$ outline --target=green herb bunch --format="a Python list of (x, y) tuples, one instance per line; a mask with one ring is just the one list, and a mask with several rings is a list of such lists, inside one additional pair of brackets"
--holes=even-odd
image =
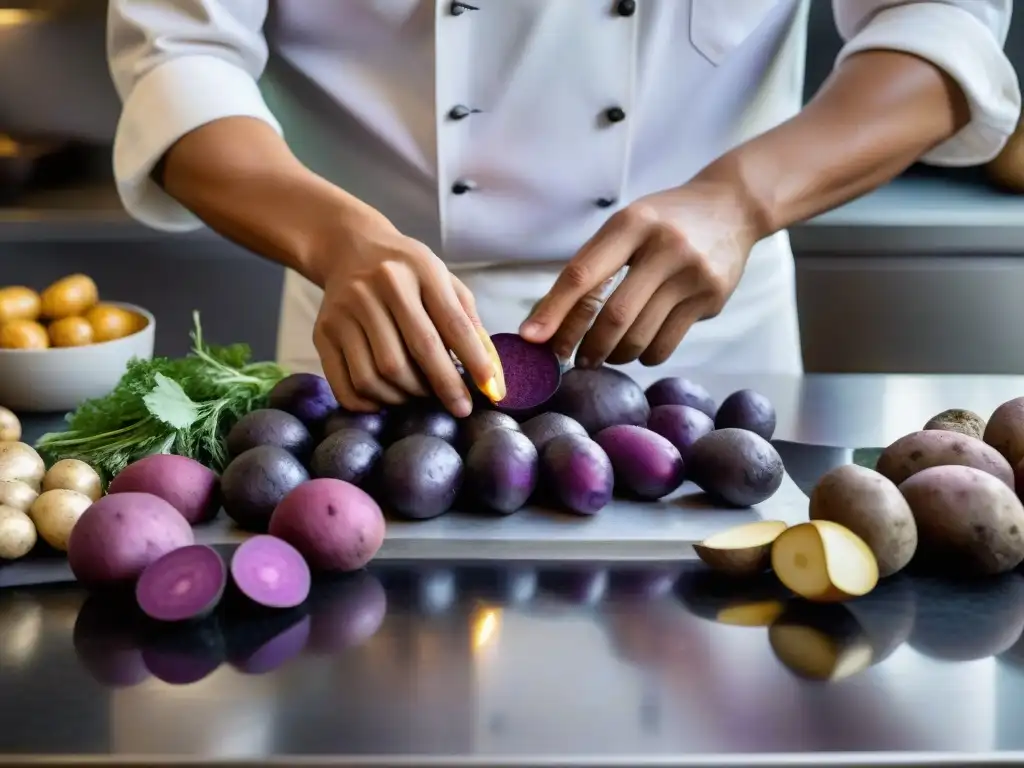
[(215, 346), (204, 343), (199, 314), (193, 313), (192, 352), (184, 358), (157, 357), (150, 360), (133, 359), (115, 389), (104, 397), (87, 401), (67, 417), (68, 428), (65, 432), (45, 434), (35, 446), (48, 463), (71, 457), (92, 465), (106, 482), (131, 463), (149, 454), (168, 453), (190, 457), (220, 472), (229, 460), (224, 443), (227, 433), (241, 416), (265, 406), (270, 389), (287, 374), (280, 366), (269, 362), (251, 362), (251, 349), (246, 345)]

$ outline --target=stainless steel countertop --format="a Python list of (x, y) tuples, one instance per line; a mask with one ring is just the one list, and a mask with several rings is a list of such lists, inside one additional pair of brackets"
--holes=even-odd
[[(117, 610), (112, 597), (90, 597), (74, 586), (0, 591), (0, 765), (111, 764), (139, 765), (202, 764), (501, 766), (1024, 765), (1024, 577), (1018, 574), (974, 584), (951, 585), (909, 575), (888, 581), (868, 598), (844, 606), (801, 610), (768, 582), (739, 587), (708, 578), (692, 561), (659, 564), (387, 563), (357, 577), (319, 585), (307, 608), (270, 625), (233, 612), (190, 634), (163, 634)], [(779, 437), (819, 446), (781, 444), (789, 472), (807, 482), (831, 466), (850, 460), (849, 448), (884, 444), (948, 407), (968, 407), (986, 416), (999, 402), (1024, 393), (1024, 377), (809, 376), (804, 379), (700, 377), (719, 396), (748, 385), (774, 398), (780, 414)], [(810, 681), (793, 670), (838, 648), (868, 667), (839, 682)], [(729, 616), (768, 617), (781, 605), (798, 628), (798, 653), (763, 626), (738, 626)], [(169, 671), (207, 677), (190, 685), (169, 685)], [(273, 636), (285, 650), (254, 652)], [(30, 418), (33, 432), (46, 425)]]

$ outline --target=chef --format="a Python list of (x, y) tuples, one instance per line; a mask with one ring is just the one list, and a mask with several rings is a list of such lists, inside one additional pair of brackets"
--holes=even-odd
[(805, 0), (278, 0), (109, 0), (110, 69), (124, 105), (113, 150), (116, 181), (124, 206), (138, 220), (165, 231), (187, 231), (205, 225), (288, 269), (279, 339), (280, 361), (301, 369), (317, 359), (344, 407), (366, 411), (434, 391), (457, 416), (469, 413), (469, 395), (448, 353), (454, 352), (480, 387), (497, 398), (502, 385), (482, 331), (518, 331), (582, 366), (671, 363), (713, 371), (798, 373), (801, 368), (792, 258), (786, 228), (881, 186), (918, 159), (938, 165), (968, 166), (992, 159), (1015, 127), (1021, 106), (1017, 77), (1002, 49), (1011, 16), (1012, 0), (833, 0), (834, 17), (844, 43), (830, 78), (806, 107), (801, 103), (809, 1)]

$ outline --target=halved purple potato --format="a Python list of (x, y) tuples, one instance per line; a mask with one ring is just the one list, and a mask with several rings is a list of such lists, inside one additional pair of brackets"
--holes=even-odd
[(396, 442), (412, 435), (425, 435), (437, 438), (451, 444), (455, 443), (458, 437), (459, 427), (458, 421), (437, 401), (426, 399), (409, 403), (394, 414), (388, 429), (389, 442)]
[(227, 572), (223, 560), (215, 550), (205, 545), (191, 545), (172, 550), (152, 563), (143, 571), (135, 587), (136, 600), (140, 609), (152, 619), (164, 622), (190, 621), (204, 618), (214, 611), (222, 598), (227, 581)]
[(144, 620), (128, 592), (111, 593), (95, 592), (85, 599), (74, 623), (72, 641), (76, 657), (91, 677), (105, 687), (116, 688), (132, 687), (145, 681), (151, 674), (143, 661), (141, 624)]
[(437, 437), (425, 435), (413, 435), (395, 442), (385, 452), (380, 464), (378, 496), (387, 510), (407, 519), (427, 519), (439, 516), (451, 508), (459, 494), (463, 480), (463, 462), (456, 450), (447, 442)]
[(650, 408), (643, 389), (628, 375), (614, 368), (602, 367), (595, 369), (574, 368), (563, 375), (561, 384), (550, 409), (569, 416), (579, 422), (589, 434), (593, 435), (610, 426), (626, 424), (646, 427), (650, 414)]
[(305, 423), (310, 429), (319, 428), (323, 423), (338, 407), (338, 403), (329, 384), (323, 377), (309, 373), (297, 373), (286, 377), (276, 384), (269, 393), (268, 404), (270, 408), (282, 410), (292, 414)]
[(561, 381), (561, 365), (557, 356), (549, 345), (532, 343), (513, 333), (498, 333), (490, 337), (501, 363), (506, 389), (505, 397), (492, 405), (499, 411), (522, 416), (534, 412), (554, 396)]
[(568, 510), (583, 515), (594, 515), (610, 502), (614, 487), (614, 474), (611, 462), (605, 451), (593, 440), (586, 436), (568, 433), (549, 440), (540, 456), (541, 485), (554, 502)]
[(216, 473), (201, 463), (189, 457), (167, 454), (153, 454), (142, 458), (130, 464), (113, 478), (108, 489), (108, 494), (132, 493), (145, 493), (157, 496), (169, 503), (193, 526), (214, 519), (221, 506), (219, 479)]
[(224, 509), (228, 516), (241, 528), (260, 533), (266, 532), (273, 511), (285, 496), (297, 487), (310, 479), (307, 470), (300, 460), (287, 451), (276, 446), (258, 446), (242, 453), (225, 468), (221, 478), (221, 487)]
[(218, 624), (213, 618), (199, 623), (170, 628), (161, 626), (147, 638), (142, 650), (142, 659), (152, 676), (170, 685), (189, 685), (204, 679), (217, 670), (226, 659), (225, 644)]
[(384, 436), (387, 423), (387, 412), (383, 410), (372, 413), (352, 413), (339, 408), (326, 421), (323, 431), (325, 437), (337, 431), (344, 429), (357, 429), (367, 433), (379, 440)]
[(723, 401), (715, 416), (715, 429), (739, 428), (753, 432), (766, 440), (770, 440), (774, 433), (777, 421), (775, 408), (767, 397), (750, 389), (745, 389), (733, 393)]
[(717, 407), (714, 399), (705, 387), (691, 380), (681, 377), (668, 377), (658, 380), (649, 386), (646, 391), (646, 397), (651, 407), (670, 405), (676, 405), (692, 407), (713, 419), (717, 411)]
[(278, 613), (254, 615), (242, 618), (237, 618), (225, 627), (228, 663), (242, 674), (259, 675), (271, 672), (300, 656), (307, 647), (311, 629), (310, 616), (297, 608)]
[(311, 624), (308, 649), (311, 653), (331, 655), (347, 648), (358, 646), (366, 642), (378, 631), (384, 620), (387, 610), (387, 594), (379, 579), (367, 570), (360, 570), (353, 573), (315, 585), (310, 597), (310, 618)]
[(231, 559), (230, 570), (232, 580), (241, 593), (257, 604), (269, 608), (293, 608), (303, 603), (309, 595), (311, 584), (311, 575), (309, 567), (297, 549), (285, 541), (273, 536), (261, 535), (252, 537), (238, 546)]
[(538, 451), (528, 437), (519, 431), (501, 428), (491, 430), (478, 439), (467, 455), (465, 466), (465, 488), (469, 502), (504, 515), (512, 514), (524, 506), (535, 490), (538, 479)]
[(595, 440), (604, 450), (611, 462), (615, 476), (616, 486), (641, 499), (656, 500), (670, 494), (681, 486), (685, 478), (684, 464), (679, 452), (666, 438), (645, 428), (632, 425), (617, 425), (605, 429), (596, 435)]
[(521, 430), (533, 443), (539, 452), (554, 438), (564, 434), (576, 434), (582, 436), (588, 436), (587, 430), (574, 419), (561, 413), (551, 412), (546, 412), (533, 417), (521, 425)]
[(692, 446), (687, 462), (687, 477), (710, 495), (733, 506), (749, 507), (767, 500), (780, 488), (784, 475), (783, 461), (777, 451), (769, 442), (752, 431), (736, 428), (727, 428), (714, 430), (701, 438)]
[(230, 457), (234, 458), (249, 449), (264, 445), (276, 446), (285, 450), (302, 460), (306, 460), (313, 449), (313, 438), (307, 426), (297, 416), (282, 410), (267, 408), (253, 411), (241, 417), (233, 426), (227, 436), (225, 444)]
[(520, 431), (519, 423), (511, 416), (503, 412), (484, 408), (476, 408), (470, 416), (460, 422), (459, 447), (465, 453), (487, 432), (496, 428), (503, 428), (515, 431)]
[(714, 430), (715, 426), (713, 419), (704, 412), (694, 407), (683, 405), (662, 405), (653, 407), (648, 421), (647, 428), (667, 439), (679, 452), (685, 462), (692, 446), (699, 438)]
[(319, 444), (313, 453), (310, 463), (311, 474), (317, 478), (331, 478), (351, 483), (359, 487), (368, 481), (378, 461), (383, 453), (383, 449), (375, 437), (368, 433), (357, 429), (341, 429), (330, 434)]

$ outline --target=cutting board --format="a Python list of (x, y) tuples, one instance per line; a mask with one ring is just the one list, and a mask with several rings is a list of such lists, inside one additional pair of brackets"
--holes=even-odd
[[(717, 507), (693, 484), (686, 484), (674, 494), (657, 502), (613, 501), (597, 515), (588, 518), (530, 506), (508, 517), (452, 512), (431, 520), (411, 522), (389, 521), (386, 540), (377, 558), (381, 560), (652, 560), (663, 561), (692, 557), (692, 544), (728, 527), (763, 519), (776, 519), (791, 524), (807, 521), (808, 498), (787, 474), (775, 496), (753, 508), (741, 509)], [(23, 559), (0, 568), (0, 588), (74, 580), (64, 558)], [(222, 514), (215, 522), (195, 528), (197, 543), (230, 544), (242, 541), (249, 535), (240, 531)]]

